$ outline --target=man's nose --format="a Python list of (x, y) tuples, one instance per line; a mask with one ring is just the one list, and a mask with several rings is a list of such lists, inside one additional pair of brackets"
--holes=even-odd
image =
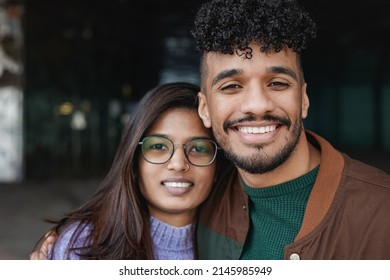
[(259, 84), (256, 84), (249, 87), (244, 95), (240, 105), (242, 113), (248, 114), (261, 115), (266, 114), (264, 113), (271, 112), (274, 108), (274, 102), (272, 98), (272, 92), (268, 91), (265, 87)]

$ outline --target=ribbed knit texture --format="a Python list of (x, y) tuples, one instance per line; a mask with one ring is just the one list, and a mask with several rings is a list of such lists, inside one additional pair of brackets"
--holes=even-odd
[[(181, 227), (175, 227), (167, 224), (151, 216), (151, 235), (154, 247), (155, 259), (180, 260), (178, 259), (189, 260), (194, 259), (194, 245), (193, 243), (195, 230), (195, 226), (191, 224)], [(73, 224), (59, 237), (53, 249), (53, 254), (49, 254), (49, 259), (58, 260), (62, 260), (67, 259), (76, 260), (80, 259), (79, 255), (74, 251), (70, 251), (69, 255), (67, 254), (69, 247), (78, 247), (83, 245), (92, 227), (88, 226), (84, 228), (74, 244), (70, 244), (71, 238), (77, 227), (77, 224)]]
[(306, 174), (296, 179), (274, 186), (262, 188), (253, 188), (243, 183), (244, 188), (248, 195), (250, 206), (250, 217), (251, 223), (250, 228), (241, 257), (241, 259), (272, 260), (283, 259), (285, 246), (293, 242), (301, 226), (307, 202), (318, 172), (319, 166)]
[(181, 227), (177, 227), (169, 225), (151, 216), (151, 236), (153, 241), (154, 249), (155, 259), (162, 260), (189, 260), (194, 259), (194, 238), (195, 226), (191, 224)]

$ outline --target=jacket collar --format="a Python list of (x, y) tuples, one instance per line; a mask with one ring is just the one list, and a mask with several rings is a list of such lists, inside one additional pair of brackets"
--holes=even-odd
[(328, 211), (332, 203), (341, 179), (344, 165), (344, 159), (341, 153), (336, 150), (328, 141), (316, 134), (310, 131), (306, 131), (307, 138), (310, 143), (320, 149), (321, 153), (321, 157), (320, 168), (307, 205), (301, 228), (296, 237), (295, 242), (309, 233), (320, 223)]

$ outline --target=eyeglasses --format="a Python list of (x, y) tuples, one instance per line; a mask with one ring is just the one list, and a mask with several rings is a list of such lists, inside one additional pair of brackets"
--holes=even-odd
[(218, 147), (216, 143), (210, 139), (206, 139), (202, 138), (189, 141), (185, 144), (175, 144), (169, 139), (165, 137), (161, 136), (147, 136), (138, 144), (142, 146), (142, 154), (145, 160), (153, 164), (162, 164), (168, 162), (174, 154), (174, 150), (175, 146), (183, 146), (186, 158), (192, 165), (197, 166), (207, 166), (213, 163), (216, 157)]

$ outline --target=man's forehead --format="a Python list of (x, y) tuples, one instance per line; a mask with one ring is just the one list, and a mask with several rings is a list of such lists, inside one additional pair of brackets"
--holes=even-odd
[(204, 63), (208, 70), (223, 67), (227, 67), (227, 69), (235, 65), (255, 65), (259, 66), (259, 63), (263, 64), (272, 64), (296, 66), (298, 61), (297, 59), (298, 57), (297, 53), (290, 49), (286, 48), (278, 52), (273, 51), (268, 53), (261, 52), (259, 46), (258, 45), (256, 49), (252, 48), (245, 50), (237, 50), (232, 54), (226, 54), (219, 52), (208, 52), (204, 57)]

